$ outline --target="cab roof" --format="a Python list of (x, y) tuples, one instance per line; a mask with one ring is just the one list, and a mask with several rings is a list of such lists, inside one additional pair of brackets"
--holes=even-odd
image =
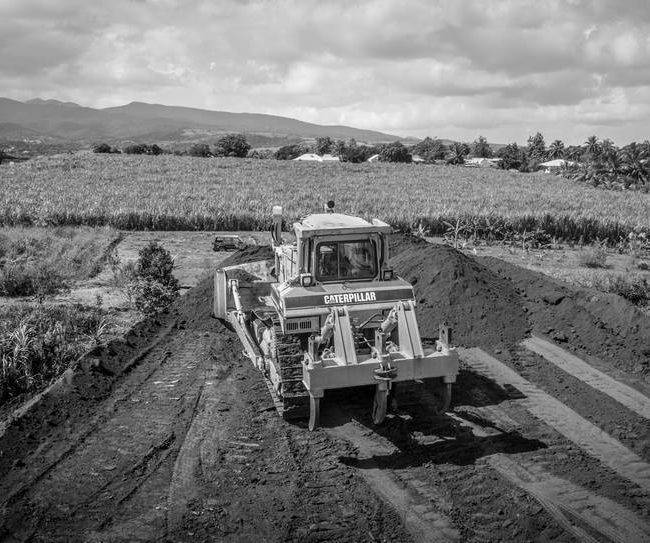
[(377, 219), (373, 219), (369, 222), (359, 217), (336, 213), (323, 213), (319, 214), (312, 214), (306, 217), (300, 222), (294, 223), (294, 228), (298, 237), (310, 237), (315, 235), (364, 233), (364, 234), (377, 232), (384, 233), (389, 233), (393, 230), (388, 224)]

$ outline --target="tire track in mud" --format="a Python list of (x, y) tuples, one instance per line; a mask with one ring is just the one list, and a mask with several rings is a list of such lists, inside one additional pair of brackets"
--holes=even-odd
[[(182, 425), (174, 424), (196, 406), (191, 386), (196, 380), (197, 362), (189, 359), (201, 350), (201, 341), (181, 334), (158, 344), (133, 370), (107, 401), (99, 405), (91, 424), (85, 426), (64, 455), (56, 454), (47, 471), (32, 479), (7, 500), (3, 531), (18, 540), (27, 538), (40, 540), (38, 533), (47, 534), (47, 539), (72, 537), (76, 534), (105, 528), (119, 511), (177, 449), (176, 442), (184, 436)], [(182, 356), (174, 355), (174, 350), (182, 352)], [(183, 387), (181, 395), (176, 391)]]
[(533, 336), (523, 341), (522, 345), (529, 350), (539, 355), (556, 366), (595, 389), (609, 396), (645, 419), (650, 419), (650, 398), (638, 391), (618, 381), (556, 345), (537, 336)]
[(547, 424), (618, 474), (632, 483), (637, 485), (646, 492), (650, 491), (650, 466), (618, 441), (555, 398), (546, 393), (501, 362), (478, 348), (460, 350), (461, 358), (474, 370), (504, 387), (516, 388), (520, 393), (519, 402), (533, 415)]
[[(393, 415), (389, 425), (403, 419), (408, 422), (395, 432), (367, 426), (355, 421), (325, 429), (328, 433), (345, 439), (356, 447), (358, 452), (353, 463), (374, 490), (397, 510), (415, 541), (433, 541), (484, 541), (498, 539), (530, 539), (544, 535), (548, 540), (565, 539), (562, 532), (581, 541), (611, 541), (620, 543), (650, 539), (650, 525), (647, 521), (647, 511), (642, 517), (615, 501), (547, 471), (545, 465), (553, 463), (555, 445), (541, 444), (544, 454), (529, 457), (536, 447), (519, 447), (515, 444), (522, 437), (518, 414), (501, 405), (486, 405), (480, 400), (474, 403), (481, 406), (458, 406), (457, 413), (448, 413), (436, 420), (424, 419), (416, 422), (408, 415)], [(492, 501), (505, 494), (518, 503), (515, 507), (508, 506), (506, 517), (482, 509), (481, 500)], [(505, 525), (521, 518), (526, 514), (537, 522), (507, 536), (502, 532)], [(425, 394), (416, 410), (425, 411), (428, 399)], [(477, 446), (484, 450), (465, 459), (461, 459)], [(502, 487), (517, 489), (517, 497)], [(548, 520), (540, 522), (542, 511), (546, 513)], [(471, 433), (473, 440), (463, 434), (463, 428)], [(513, 444), (509, 451), (505, 444), (509, 442)]]
[[(650, 525), (626, 508), (611, 500), (547, 472), (542, 463), (521, 457), (509, 456), (498, 453), (479, 460), (495, 470), (503, 477), (535, 498), (554, 519), (566, 530), (582, 541), (611, 541), (619, 543), (626, 543), (632, 541), (642, 541), (650, 539)], [(502, 406), (494, 406), (489, 410), (477, 410), (488, 415), (489, 419), (473, 416), (466, 418), (457, 414), (453, 416), (469, 428), (475, 436), (485, 437), (503, 433), (502, 427), (511, 427), (513, 421)], [(599, 536), (596, 540), (584, 527)]]
[[(197, 400), (196, 413), (191, 422), (175, 461), (167, 497), (166, 532), (171, 533), (178, 531), (181, 526), (183, 517), (188, 509), (188, 504), (198, 496), (196, 475), (200, 465), (200, 448), (207, 434), (210, 423), (214, 422), (219, 403), (232, 398), (232, 382), (228, 377), (228, 371), (215, 369), (207, 375)], [(212, 436), (220, 439), (222, 435)]]
[(415, 541), (475, 541), (531, 539), (538, 536), (551, 540), (561, 537), (563, 529), (522, 491), (512, 493), (511, 485), (479, 460), (483, 457), (500, 451), (510, 455), (546, 447), (543, 443), (525, 438), (515, 431), (488, 437), (475, 437), (453, 417), (432, 415), (427, 406), (434, 404), (431, 394), (424, 389), (409, 406), (389, 415), (384, 426), (376, 427), (371, 424), (365, 408), (345, 402), (340, 408), (325, 408), (322, 414), (324, 429), (328, 434), (344, 439), (354, 446), (356, 452), (340, 461), (357, 470), (373, 490), (395, 509)]
[(140, 387), (164, 364), (167, 355), (163, 353), (164, 341), (168, 339), (174, 328), (173, 324), (164, 329), (160, 335), (142, 352), (129, 361), (125, 367), (125, 373), (129, 371), (139, 363), (150, 358), (158, 358), (158, 362), (146, 372), (140, 375), (134, 375), (135, 382), (129, 387), (123, 385), (101, 405), (102, 409), (92, 417), (90, 421), (81, 423), (78, 427), (69, 431), (63, 438), (56, 433), (31, 454), (29, 459), (20, 461), (18, 466), (23, 466), (25, 470), (15, 470), (2, 480), (0, 490), (5, 497), (0, 504), (0, 530), (3, 525), (4, 516), (3, 511), (7, 509), (11, 503), (18, 500), (27, 493), (30, 489), (54, 470), (62, 462), (71, 457), (90, 435), (104, 424), (119, 403), (124, 401), (136, 390)]
[[(460, 540), (460, 533), (453, 523), (443, 511), (448, 510), (452, 507), (438, 489), (409, 474), (402, 474), (395, 470), (383, 469), (377, 466), (360, 470), (361, 475), (375, 492), (395, 508), (414, 540), (418, 542), (455, 542)], [(326, 431), (335, 437), (346, 440), (359, 450), (357, 459), (363, 461), (371, 460), (375, 456), (390, 456), (399, 453), (398, 448), (388, 441), (370, 433), (358, 424), (353, 421), (340, 426), (330, 428)]]

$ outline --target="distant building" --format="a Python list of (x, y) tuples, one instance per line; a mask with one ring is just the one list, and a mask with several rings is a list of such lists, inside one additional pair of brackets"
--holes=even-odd
[(306, 153), (292, 160), (297, 161), (302, 161), (325, 162), (340, 162), (340, 159), (330, 154), (326, 154), (321, 157), (317, 154), (313, 153)]
[(339, 157), (334, 156), (330, 154), (325, 154), (321, 156), (321, 161), (326, 162), (340, 162), (340, 161)]
[(322, 160), (320, 156), (314, 153), (306, 153), (301, 155), (294, 159), (292, 160), (297, 161), (313, 161), (322, 162)]
[(560, 170), (565, 167), (578, 165), (578, 163), (571, 161), (563, 159), (556, 159), (538, 164), (538, 170), (542, 170), (546, 173), (554, 173)]
[(412, 162), (415, 163), (423, 163), (426, 161), (420, 156), (415, 154), (413, 155), (412, 156)]
[(379, 154), (374, 154), (365, 161), (370, 162), (375, 162), (379, 161)]
[(501, 160), (500, 158), (492, 158), (475, 157), (471, 158), (465, 159), (464, 166), (475, 167), (498, 167)]

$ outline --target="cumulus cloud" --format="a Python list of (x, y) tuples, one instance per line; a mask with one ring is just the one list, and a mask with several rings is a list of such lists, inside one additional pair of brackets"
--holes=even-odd
[(85, 1), (5, 0), (0, 5), (0, 78), (3, 82), (2, 94), (19, 99), (52, 97), (97, 107), (113, 106), (134, 100), (226, 110), (274, 113), (326, 124), (347, 124), (406, 135), (475, 139), (479, 131), (495, 141), (525, 141), (530, 131), (545, 130), (548, 137), (575, 142), (594, 132), (620, 140), (646, 139), (650, 110), (650, 8), (645, 0), (494, 1), (414, 0), (405, 3), (385, 0), (319, 2), (315, 0), (264, 1), (158, 0), (121, 0), (99, 3)]

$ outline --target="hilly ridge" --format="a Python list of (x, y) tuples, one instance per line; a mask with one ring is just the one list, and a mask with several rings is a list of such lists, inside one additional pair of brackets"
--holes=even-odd
[(345, 139), (354, 138), (359, 141), (374, 143), (394, 141), (400, 139), (396, 136), (374, 131), (342, 126), (326, 126), (275, 115), (252, 113), (239, 113), (135, 102), (121, 106), (101, 109), (86, 107), (74, 103), (36, 98), (25, 102), (0, 97), (0, 139), (11, 139), (10, 135), (27, 135), (44, 139), (75, 142), (81, 144), (101, 141), (116, 142), (124, 140), (176, 141), (210, 137), (230, 132), (238, 132), (262, 136), (270, 141), (311, 138), (328, 136), (335, 139)]

